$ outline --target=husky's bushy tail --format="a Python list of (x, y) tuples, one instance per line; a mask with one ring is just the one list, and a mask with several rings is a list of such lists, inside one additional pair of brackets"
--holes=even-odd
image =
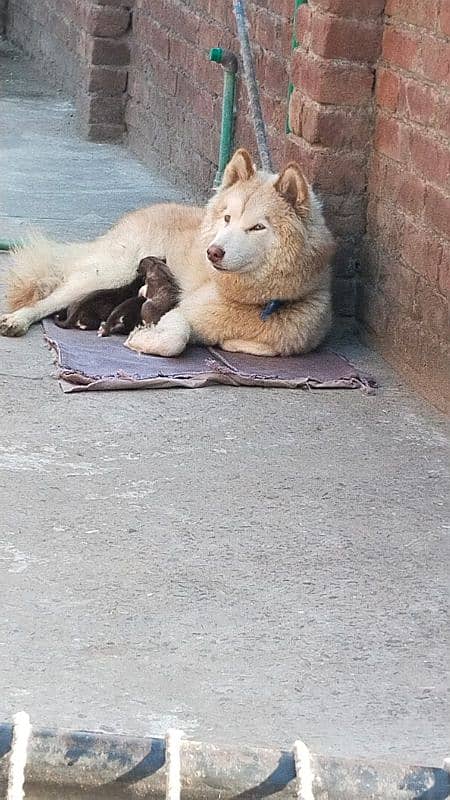
[(38, 232), (28, 233), (25, 245), (15, 247), (12, 253), (12, 263), (6, 278), (6, 299), (9, 310), (14, 311), (23, 307), (30, 306), (49, 295), (63, 282), (68, 270), (75, 259), (79, 257), (83, 248), (88, 243), (77, 243), (71, 244), (52, 241)]
[(54, 241), (37, 232), (29, 233), (25, 245), (15, 248), (12, 255), (12, 264), (6, 279), (6, 299), (10, 311), (15, 311), (24, 307), (32, 306), (78, 275), (81, 296), (96, 289), (106, 289), (124, 285), (133, 279), (140, 259), (140, 247), (132, 235), (116, 237), (114, 228), (105, 234), (94, 240), (69, 243)]

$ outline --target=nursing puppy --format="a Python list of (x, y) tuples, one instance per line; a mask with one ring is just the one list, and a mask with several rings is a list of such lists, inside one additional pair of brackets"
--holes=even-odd
[(0, 334), (11, 336), (23, 335), (32, 323), (80, 299), (91, 291), (122, 286), (135, 279), (139, 263), (149, 253), (164, 259), (181, 291), (178, 305), (163, 316), (156, 326), (138, 327), (127, 339), (128, 346), (141, 352), (164, 356), (178, 356), (190, 341), (219, 346), (227, 350), (272, 356), (306, 352), (316, 347), (323, 339), (331, 324), (330, 261), (334, 251), (333, 240), (325, 224), (319, 203), (296, 163), (290, 163), (277, 175), (257, 172), (247, 151), (240, 149), (234, 154), (225, 171), (221, 187), (205, 208), (170, 204), (156, 205), (127, 214), (108, 232), (93, 242), (62, 244), (36, 239), (15, 254), (15, 263), (9, 278), (8, 296), (11, 313), (0, 317)]
[[(118, 305), (132, 297), (137, 297), (143, 279), (138, 275), (133, 282), (123, 287), (92, 292), (80, 300), (69, 305), (65, 312), (60, 312), (54, 319), (56, 326), (63, 328), (79, 328), (83, 330), (98, 330), (101, 323), (106, 320)], [(134, 324), (124, 332), (129, 333), (137, 323), (139, 315), (135, 319)]]
[(125, 300), (121, 303), (111, 312), (106, 320), (101, 323), (98, 329), (98, 335), (104, 337), (114, 334), (129, 334), (141, 321), (141, 312), (142, 308), (145, 303), (145, 298), (138, 294)]
[(147, 257), (140, 262), (138, 271), (143, 277), (145, 282), (140, 290), (140, 294), (146, 299), (140, 311), (141, 321), (146, 325), (153, 325), (157, 324), (163, 315), (173, 308), (177, 303), (179, 296), (179, 289), (165, 262), (161, 259), (153, 257)]
[(139, 263), (138, 274), (144, 282), (139, 290), (139, 294), (128, 299), (119, 305), (112, 311), (107, 320), (100, 325), (99, 336), (107, 336), (113, 333), (123, 333), (128, 334), (136, 327), (143, 323), (147, 325), (156, 324), (163, 315), (176, 305), (179, 292), (172, 276), (163, 260), (148, 256)]

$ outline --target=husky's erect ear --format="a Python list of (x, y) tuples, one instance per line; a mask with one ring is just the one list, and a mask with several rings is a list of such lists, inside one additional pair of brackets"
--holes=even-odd
[(292, 205), (297, 212), (301, 213), (302, 209), (305, 211), (308, 204), (308, 186), (299, 166), (295, 162), (291, 162), (284, 169), (274, 184), (276, 191), (291, 205)]
[(234, 154), (228, 164), (224, 172), (221, 188), (227, 188), (231, 186), (239, 180), (244, 181), (248, 180), (255, 175), (255, 169), (250, 156), (246, 149), (240, 148)]

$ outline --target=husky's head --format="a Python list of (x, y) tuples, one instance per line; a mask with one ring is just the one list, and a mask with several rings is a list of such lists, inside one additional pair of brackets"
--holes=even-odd
[(208, 205), (203, 230), (205, 257), (214, 269), (222, 273), (255, 273), (276, 264), (283, 270), (283, 261), (287, 259), (298, 264), (300, 259), (310, 218), (316, 219), (320, 227), (324, 226), (319, 206), (298, 165), (290, 162), (279, 175), (257, 172), (247, 151), (239, 148), (228, 163), (218, 192)]

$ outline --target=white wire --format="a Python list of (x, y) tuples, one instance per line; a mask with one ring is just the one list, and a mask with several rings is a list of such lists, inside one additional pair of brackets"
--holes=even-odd
[(293, 747), (293, 751), (297, 781), (297, 800), (314, 800), (313, 785), (313, 774), (311, 754), (305, 743), (301, 740), (295, 740)]
[(166, 734), (165, 740), (166, 746), (165, 754), (166, 762), (166, 800), (180, 800), (181, 790), (181, 742), (183, 735), (183, 731), (176, 729), (169, 729)]
[(13, 719), (13, 730), (11, 750), (9, 765), (8, 778), (7, 800), (23, 800), (24, 796), (25, 770), (28, 744), (31, 732), (31, 727), (29, 715), (24, 711), (16, 713)]

